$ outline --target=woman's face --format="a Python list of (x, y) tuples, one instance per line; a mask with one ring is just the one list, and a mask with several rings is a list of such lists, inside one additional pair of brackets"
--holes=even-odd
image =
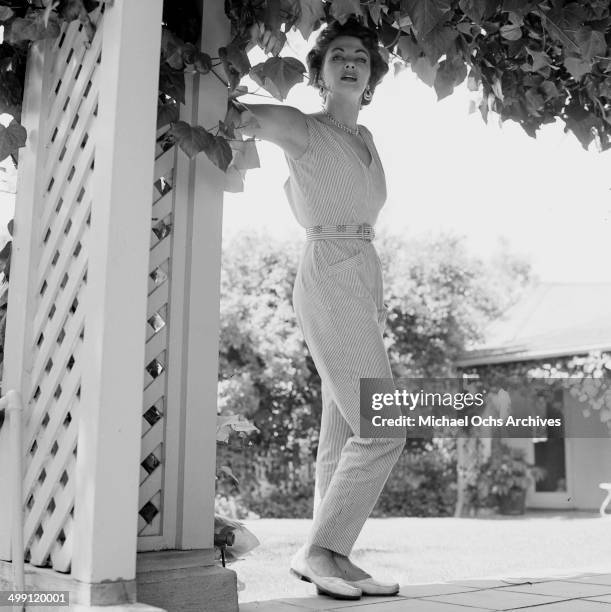
[(334, 93), (343, 93), (360, 97), (368, 84), (371, 73), (371, 63), (369, 53), (359, 38), (348, 36), (339, 36), (332, 41), (325, 55), (320, 75), (327, 89)]

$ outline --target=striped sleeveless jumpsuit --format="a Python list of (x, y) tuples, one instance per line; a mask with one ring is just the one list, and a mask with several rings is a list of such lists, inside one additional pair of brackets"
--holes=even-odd
[[(308, 543), (323, 547), (348, 556), (405, 444), (404, 438), (360, 438), (360, 378), (392, 378), (389, 360), (382, 336), (387, 314), (383, 298), (383, 284), (380, 260), (372, 243), (358, 238), (331, 238), (304, 242), (293, 292), (293, 306), (297, 320), (322, 382), (322, 415), (315, 474), (314, 519)], [(368, 223), (373, 227), (386, 198), (385, 175), (371, 134), (367, 128), (358, 126), (372, 158), (368, 167), (347, 144), (335, 128), (309, 115), (305, 115), (309, 139), (306, 151), (296, 160), (285, 155), (289, 169), (289, 177), (284, 186), (288, 201), (298, 222), (305, 228), (317, 225), (355, 224)]]

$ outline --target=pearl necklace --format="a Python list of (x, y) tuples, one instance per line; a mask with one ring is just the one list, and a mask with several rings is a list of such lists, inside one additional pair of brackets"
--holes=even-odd
[(324, 115), (330, 119), (333, 124), (347, 132), (352, 135), (359, 135), (359, 129), (358, 124), (356, 128), (351, 128), (338, 121), (334, 116), (325, 109), (323, 109)]

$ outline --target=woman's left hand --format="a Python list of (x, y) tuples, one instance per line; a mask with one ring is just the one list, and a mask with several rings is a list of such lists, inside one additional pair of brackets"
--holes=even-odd
[(251, 27), (249, 32), (251, 36), (251, 40), (257, 44), (267, 53), (276, 56), (280, 53), (286, 41), (286, 34), (280, 30), (274, 31), (266, 28), (264, 22), (256, 22)]

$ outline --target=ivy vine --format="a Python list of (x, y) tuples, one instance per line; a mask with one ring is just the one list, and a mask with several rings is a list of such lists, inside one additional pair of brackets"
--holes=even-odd
[[(611, 22), (609, 0), (426, 0), (237, 0), (225, 0), (225, 11), (231, 22), (231, 41), (213, 57), (198, 50), (202, 19), (193, 0), (175, 0), (164, 4), (159, 90), (159, 127), (170, 124), (170, 137), (190, 156), (202, 151), (225, 172), (243, 146), (230, 146), (242, 118), (232, 101), (248, 91), (239, 83), (246, 74), (277, 100), (284, 100), (293, 86), (303, 81), (305, 66), (295, 58), (273, 57), (252, 67), (246, 51), (252, 46), (248, 29), (257, 20), (283, 38), (293, 28), (306, 38), (323, 23), (335, 19), (343, 22), (353, 14), (378, 31), (386, 58), (399, 71), (407, 65), (426, 83), (434, 87), (440, 100), (466, 79), (470, 89), (481, 93), (479, 109), (485, 121), (490, 111), (497, 113), (502, 120), (515, 120), (533, 137), (541, 126), (560, 117), (586, 148), (595, 140), (600, 150), (609, 149), (611, 124), (611, 57), (609, 53)], [(0, 46), (0, 111), (14, 117), (8, 126), (0, 126), (0, 159), (15, 155), (27, 138), (20, 119), (27, 51), (32, 41), (58, 36), (62, 22), (80, 19), (93, 31), (88, 15), (99, 3), (95, 0), (0, 0), (0, 23), (4, 28), (4, 41)], [(214, 74), (230, 90), (228, 111), (215, 127), (192, 126), (180, 120), (178, 105), (185, 102), (185, 73)]]

